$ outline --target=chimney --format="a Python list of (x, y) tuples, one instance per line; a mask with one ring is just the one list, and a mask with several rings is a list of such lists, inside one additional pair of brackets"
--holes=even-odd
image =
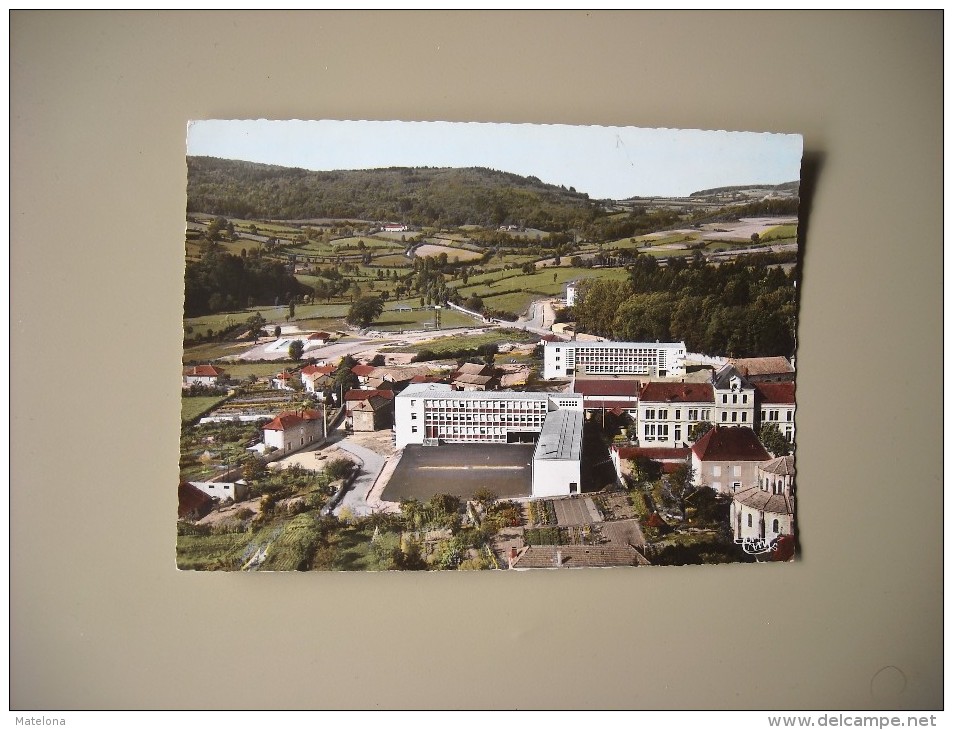
[(517, 549), (515, 546), (511, 546), (509, 551), (508, 562), (509, 567), (512, 568), (515, 561), (517, 557)]

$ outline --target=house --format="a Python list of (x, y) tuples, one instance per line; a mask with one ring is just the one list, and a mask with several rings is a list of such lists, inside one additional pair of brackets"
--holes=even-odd
[(758, 467), (756, 485), (733, 494), (729, 515), (734, 541), (741, 544), (759, 544), (764, 549), (782, 536), (793, 536), (795, 528), (795, 494), (794, 483), (795, 473), (793, 456), (784, 456), (766, 462)]
[(210, 496), (201, 490), (187, 482), (180, 482), (178, 488), (178, 519), (193, 521), (200, 519), (209, 513), (215, 505), (215, 500)]
[(235, 482), (221, 482), (207, 481), (199, 482), (197, 481), (189, 482), (190, 485), (200, 490), (209, 496), (219, 501), (224, 501), (229, 498), (235, 501), (241, 501), (247, 496), (248, 490), (248, 484), (243, 480), (239, 480)]
[(263, 426), (263, 441), (266, 446), (272, 447), (283, 453), (290, 453), (309, 444), (320, 442), (325, 437), (324, 424), (324, 417), (322, 411), (307, 409), (294, 412), (284, 412), (268, 423)]
[(213, 387), (220, 383), (226, 376), (224, 369), (208, 364), (183, 368), (183, 378), (182, 387), (187, 388), (193, 385), (199, 385), (209, 387)]
[(352, 427), (354, 431), (374, 431), (389, 428), (393, 425), (394, 402), (392, 398), (388, 398), (376, 394), (352, 405), (350, 412), (352, 420)]
[(635, 566), (652, 564), (631, 545), (616, 546), (610, 545), (567, 545), (553, 546), (543, 545), (537, 546), (533, 545), (520, 548), (512, 548), (508, 557), (508, 567), (513, 570)]
[(271, 378), (271, 388), (279, 390), (294, 390), (291, 384), (294, 378), (290, 373), (284, 371)]
[(691, 463), (695, 486), (709, 486), (719, 493), (725, 494), (736, 493), (756, 485), (758, 481), (758, 466), (772, 458), (760, 442), (752, 429), (747, 427), (727, 427), (716, 425), (696, 442), (691, 448)]
[(309, 335), (304, 342), (306, 348), (309, 347), (320, 346), (328, 344), (332, 338), (332, 334), (325, 332), (316, 332)]
[(583, 290), (584, 282), (576, 280), (576, 281), (567, 282), (566, 287), (566, 305), (569, 307), (575, 306), (578, 302)]
[(355, 405), (372, 397), (377, 396), (392, 402), (395, 395), (393, 391), (382, 389), (372, 389), (368, 390), (362, 389), (350, 389), (344, 394), (345, 415), (349, 417), (352, 415), (352, 411)]
[(690, 448), (652, 447), (633, 447), (613, 445), (610, 450), (610, 457), (615, 468), (618, 479), (622, 480), (624, 475), (630, 473), (630, 468), (628, 462), (641, 458), (645, 458), (658, 463), (663, 473), (671, 473), (674, 469), (688, 461), (691, 455)]
[(753, 385), (729, 362), (712, 374), (712, 385), (714, 392), (714, 402), (713, 423), (719, 425), (756, 427), (755, 390)]
[(751, 383), (780, 382), (795, 382), (795, 368), (787, 358), (780, 356), (773, 357), (741, 358), (733, 358), (728, 361), (733, 367)]
[(759, 415), (759, 428), (768, 423), (774, 423), (787, 441), (791, 443), (795, 443), (795, 417), (796, 407), (794, 382), (759, 382), (754, 384)]
[(499, 382), (495, 375), (495, 369), (491, 366), (480, 363), (463, 363), (451, 376), (450, 381), (452, 386), (455, 390), (468, 391), (484, 391), (493, 390), (497, 387)]
[(397, 224), (389, 223), (382, 226), (383, 231), (388, 232), (405, 232), (410, 230), (409, 226), (402, 224)]
[(547, 342), (544, 347), (544, 367), (543, 378), (548, 379), (586, 375), (631, 375), (661, 378), (685, 376), (685, 342), (668, 343), (612, 342), (595, 342), (578, 340), (567, 342)]
[(332, 383), (335, 370), (334, 366), (328, 365), (308, 365), (300, 370), (300, 379), (306, 391), (310, 393), (323, 394), (324, 389)]
[(639, 394), (637, 424), (639, 445), (646, 445), (687, 448), (692, 428), (696, 423), (711, 422), (715, 404), (714, 386), (706, 383), (678, 383), (654, 381), (645, 384)]
[(373, 376), (376, 369), (374, 366), (363, 364), (357, 364), (351, 368), (351, 372), (358, 378), (359, 385), (362, 387), (367, 387), (369, 379)]

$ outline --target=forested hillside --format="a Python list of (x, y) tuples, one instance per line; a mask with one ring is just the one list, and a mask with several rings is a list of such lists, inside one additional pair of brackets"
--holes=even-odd
[(728, 262), (715, 266), (699, 260), (689, 263), (674, 258), (663, 268), (652, 257), (639, 255), (630, 266), (628, 281), (597, 280), (586, 286), (584, 295), (574, 312), (580, 330), (622, 341), (685, 341), (689, 351), (740, 357), (792, 355), (795, 349), (796, 297), (796, 267), (787, 273), (778, 266), (772, 266), (775, 256), (756, 254), (735, 262)]
[(294, 219), (329, 218), (403, 222), (415, 225), (442, 226), (511, 224), (556, 231), (579, 226), (597, 214), (597, 207), (584, 193), (544, 183), (538, 179), (482, 168), (392, 168), (369, 170), (342, 170), (322, 172), (206, 157), (188, 157), (188, 211), (257, 219)]

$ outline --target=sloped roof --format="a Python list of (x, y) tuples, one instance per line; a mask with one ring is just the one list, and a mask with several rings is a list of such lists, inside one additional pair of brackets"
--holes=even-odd
[(729, 389), (731, 386), (730, 381), (732, 377), (737, 376), (741, 379), (743, 388), (749, 389), (753, 387), (741, 372), (729, 361), (712, 375), (712, 384), (714, 388), (720, 390)]
[(494, 377), (487, 375), (477, 375), (465, 373), (453, 375), (452, 382), (457, 383), (461, 383), (471, 385), (487, 385)]
[(267, 430), (282, 431), (298, 425), (306, 420), (299, 415), (291, 412), (287, 412), (278, 415), (275, 419), (263, 426), (263, 430)]
[(760, 467), (761, 471), (781, 476), (794, 476), (796, 473), (794, 456), (788, 455), (773, 459)]
[(369, 411), (374, 412), (386, 409), (392, 406), (392, 400), (383, 397), (379, 395), (372, 395), (366, 399), (357, 403), (352, 407), (352, 411)]
[(753, 431), (747, 427), (731, 427), (715, 426), (691, 447), (691, 451), (702, 461), (749, 461), (766, 462), (772, 458), (762, 445)]
[(389, 400), (393, 399), (394, 395), (393, 391), (380, 389), (367, 390), (357, 389), (351, 389), (346, 392), (344, 397), (345, 401), (360, 401), (365, 400), (373, 395), (377, 395), (385, 398)]
[(786, 404), (791, 405), (795, 404), (795, 383), (791, 382), (779, 382), (777, 383), (756, 383), (754, 386), (759, 397), (762, 403), (767, 403)]
[(330, 365), (307, 365), (300, 370), (302, 377), (312, 377), (318, 375), (330, 375), (335, 372), (335, 367)]
[(640, 402), (659, 403), (663, 404), (672, 403), (714, 403), (714, 392), (711, 384), (703, 383), (686, 383), (648, 382), (642, 389), (639, 395)]
[[(611, 547), (607, 546), (573, 545), (563, 545), (561, 546), (526, 546), (517, 556), (512, 564), (514, 569), (536, 568), (538, 569), (553, 568), (610, 567), (619, 566), (634, 566), (650, 563), (636, 550), (630, 546)], [(561, 563), (557, 565), (557, 557), (561, 558)]]
[(773, 356), (771, 357), (741, 358), (729, 360), (738, 370), (742, 374), (746, 376), (776, 375), (783, 374), (790, 374), (796, 372), (788, 359), (782, 356)]
[(201, 490), (186, 482), (180, 482), (178, 488), (178, 517), (183, 518), (193, 514), (203, 515), (208, 513), (216, 501), (212, 497)]
[(190, 367), (184, 369), (184, 375), (195, 377), (217, 377), (225, 373), (224, 369), (209, 364)]
[(493, 369), (490, 365), (475, 363), (465, 363), (458, 368), (453, 377), (464, 375), (474, 375), (476, 376), (493, 375)]
[(445, 378), (441, 376), (435, 375), (415, 375), (411, 380), (411, 384), (428, 383), (440, 383), (445, 382)]
[(756, 487), (752, 487), (738, 492), (732, 496), (733, 500), (758, 511), (782, 515), (789, 515), (794, 513), (793, 506), (788, 497), (783, 494), (774, 494)]
[(581, 379), (577, 378), (572, 385), (572, 392), (581, 393), (586, 396), (622, 396), (637, 397), (640, 389), (641, 384), (639, 380), (619, 379)]
[(365, 377), (369, 376), (375, 372), (376, 368), (373, 366), (363, 364), (359, 364), (351, 367), (351, 372), (360, 377)]

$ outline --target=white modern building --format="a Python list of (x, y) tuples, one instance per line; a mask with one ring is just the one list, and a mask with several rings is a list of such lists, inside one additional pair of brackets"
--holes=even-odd
[(636, 375), (661, 378), (683, 376), (685, 372), (685, 360), (686, 348), (684, 343), (589, 342), (573, 341), (547, 343), (544, 348), (544, 379), (591, 375)]
[(582, 432), (584, 419), (582, 394), (511, 392), (454, 391), (450, 385), (435, 383), (412, 384), (395, 397), (395, 447), (400, 449), (413, 444), (439, 447), (439, 444), (537, 443), (533, 458), (533, 496), (550, 496), (574, 494), (580, 492), (581, 474)]

